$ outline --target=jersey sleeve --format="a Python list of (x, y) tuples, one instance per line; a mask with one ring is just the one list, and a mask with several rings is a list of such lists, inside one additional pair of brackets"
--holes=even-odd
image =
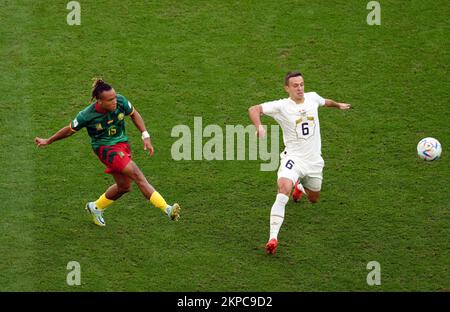
[(272, 117), (276, 115), (281, 111), (280, 109), (282, 104), (282, 100), (275, 100), (277, 101), (273, 101), (262, 103), (261, 105), (263, 114), (267, 115)]
[(86, 126), (86, 121), (84, 117), (82, 112), (79, 112), (75, 118), (70, 122), (69, 126), (71, 130), (76, 132), (77, 131), (81, 130), (82, 128)]
[(325, 99), (319, 95), (315, 92), (313, 92), (313, 96), (314, 100), (318, 103), (319, 106), (324, 106), (325, 104)]
[(125, 113), (125, 115), (132, 115), (134, 112), (134, 108), (131, 102), (126, 98), (122, 95), (123, 101), (123, 105)]

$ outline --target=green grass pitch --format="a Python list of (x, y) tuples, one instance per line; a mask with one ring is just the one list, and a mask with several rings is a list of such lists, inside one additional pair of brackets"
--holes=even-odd
[[(449, 98), (450, 29), (448, 1), (381, 1), (381, 26), (367, 25), (367, 1), (187, 1), (131, 1), (81, 0), (81, 26), (67, 25), (67, 1), (0, 0), (0, 213), (0, 291), (450, 291), (449, 236), (450, 121)], [(284, 97), (283, 76), (288, 70), (300, 70), (305, 74), (306, 91), (316, 91), (323, 96), (353, 104), (353, 109), (346, 112), (321, 108), (322, 152), (326, 163), (321, 201), (315, 205), (289, 202), (276, 256), (264, 255), (270, 209), (276, 194), (276, 172), (260, 172), (260, 161), (172, 161), (170, 150), (176, 139), (169, 136), (174, 125), (193, 125), (194, 116), (203, 117), (203, 125), (250, 125), (246, 109), (251, 105)], [(138, 108), (152, 134), (156, 154), (150, 159), (142, 149), (140, 135), (129, 119), (127, 125), (135, 160), (149, 180), (169, 202), (178, 201), (183, 207), (181, 221), (173, 224), (143, 198), (137, 187), (105, 212), (106, 228), (95, 227), (83, 209), (86, 202), (96, 199), (113, 181), (92, 152), (86, 130), (45, 149), (36, 149), (33, 140), (35, 136), (47, 137), (68, 123), (90, 100), (90, 78), (101, 75)], [(436, 137), (443, 145), (442, 159), (427, 164), (416, 157), (416, 142), (426, 136)], [(368, 261), (378, 261), (381, 266), (381, 286), (369, 286), (366, 281)], [(81, 266), (81, 286), (67, 286), (67, 262), (78, 261)], [(270, 117), (264, 117), (265, 124), (276, 124)]]

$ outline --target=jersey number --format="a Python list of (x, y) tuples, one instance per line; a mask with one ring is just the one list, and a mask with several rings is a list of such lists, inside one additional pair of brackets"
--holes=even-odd
[(312, 135), (314, 134), (314, 130), (315, 126), (314, 123), (308, 122), (304, 122), (302, 123), (297, 125), (296, 129), (297, 137), (298, 138), (307, 139)]
[(294, 164), (295, 164), (294, 161), (290, 160), (288, 160), (285, 166), (286, 168), (291, 169), (292, 169)]
[(305, 136), (309, 135), (309, 127), (307, 122), (303, 123), (301, 125), (302, 134)]
[(109, 128), (108, 131), (108, 135), (110, 136), (114, 136), (117, 132), (117, 131), (116, 127), (113, 126)]

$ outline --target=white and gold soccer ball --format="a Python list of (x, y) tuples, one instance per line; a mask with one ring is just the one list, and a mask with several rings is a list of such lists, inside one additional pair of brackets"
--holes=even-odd
[(417, 146), (417, 150), (418, 156), (422, 159), (426, 161), (431, 161), (439, 159), (441, 155), (442, 148), (440, 142), (434, 138), (428, 137), (421, 140), (420, 141)]

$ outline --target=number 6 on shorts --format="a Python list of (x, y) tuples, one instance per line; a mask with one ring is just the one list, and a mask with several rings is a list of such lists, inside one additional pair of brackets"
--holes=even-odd
[(291, 169), (293, 168), (294, 162), (293, 160), (288, 160), (285, 166), (286, 168)]

